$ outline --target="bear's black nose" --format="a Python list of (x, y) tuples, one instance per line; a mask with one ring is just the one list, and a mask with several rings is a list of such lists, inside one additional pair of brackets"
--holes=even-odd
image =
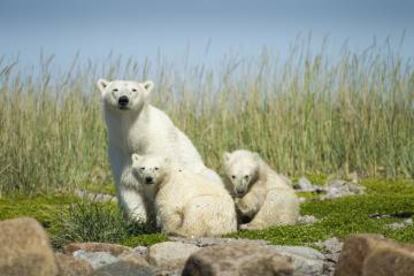
[(243, 188), (237, 187), (235, 190), (237, 196), (243, 196), (241, 195), (245, 194), (246, 190)]
[(153, 178), (151, 177), (146, 177), (145, 180), (146, 183), (149, 184), (153, 183)]
[(129, 98), (126, 96), (121, 96), (118, 101), (119, 106), (121, 107), (125, 107), (127, 106), (129, 102)]

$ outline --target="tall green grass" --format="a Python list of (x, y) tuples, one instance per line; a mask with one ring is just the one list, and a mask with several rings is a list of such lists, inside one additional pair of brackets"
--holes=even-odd
[(149, 78), (156, 82), (152, 103), (167, 112), (177, 126), (189, 136), (201, 153), (208, 166), (221, 171), (221, 156), (224, 151), (245, 148), (260, 152), (271, 165), (281, 172), (291, 175), (300, 175), (306, 173), (329, 174), (340, 170), (347, 172), (356, 171), (363, 175), (387, 177), (414, 177), (414, 73), (412, 62), (383, 47), (375, 47), (357, 53), (344, 49), (335, 57), (323, 50), (312, 54), (307, 46), (293, 45), (288, 57), (281, 58), (266, 49), (255, 58), (225, 57), (219, 66), (210, 66), (203, 64), (188, 65), (186, 61), (173, 63), (160, 59), (139, 63), (131, 59), (108, 57), (107, 62), (80, 62), (75, 58), (73, 64), (65, 70), (57, 72), (52, 57), (42, 57), (39, 65), (31, 72), (24, 71), (18, 63), (6, 62), (6, 56), (0, 61), (0, 192), (4, 194), (10, 192), (32, 193), (71, 189), (82, 184), (94, 182), (99, 183), (112, 181), (106, 153), (107, 148), (105, 127), (101, 115), (99, 94), (94, 84), (99, 77), (143, 80)]

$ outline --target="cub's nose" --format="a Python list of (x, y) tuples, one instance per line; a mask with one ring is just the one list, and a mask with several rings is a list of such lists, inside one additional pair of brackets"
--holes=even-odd
[(129, 98), (126, 96), (122, 96), (118, 99), (118, 103), (120, 107), (125, 107), (127, 106), (129, 102)]
[(153, 182), (153, 178), (151, 177), (147, 177), (146, 176), (145, 181), (147, 184), (152, 184)]
[(245, 194), (246, 190), (242, 188), (237, 188), (236, 187), (235, 192), (237, 196), (241, 196)]

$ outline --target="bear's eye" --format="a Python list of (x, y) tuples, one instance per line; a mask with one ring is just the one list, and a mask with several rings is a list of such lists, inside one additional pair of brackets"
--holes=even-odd
[(160, 169), (157, 167), (154, 168), (156, 171)]
[(119, 89), (115, 88), (111, 91), (116, 92), (118, 92), (118, 90)]
[(231, 178), (234, 179), (237, 177), (234, 175), (232, 175)]
[(139, 169), (144, 170), (145, 170), (145, 167), (142, 167)]
[(249, 175), (245, 175), (244, 177), (247, 181), (249, 179)]
[(132, 91), (135, 92), (138, 90), (136, 88), (132, 88)]

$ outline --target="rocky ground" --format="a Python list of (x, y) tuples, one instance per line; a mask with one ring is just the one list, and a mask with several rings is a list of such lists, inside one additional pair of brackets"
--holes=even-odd
[(314, 245), (321, 250), (310, 247), (272, 245), (263, 240), (255, 240), (224, 238), (206, 238), (190, 239), (171, 237), (167, 241), (148, 246), (138, 246), (134, 248), (115, 244), (99, 243), (73, 243), (66, 245), (59, 253), (52, 249), (46, 232), (38, 222), (31, 218), (17, 218), (0, 222), (0, 275), (74, 275), (78, 276), (89, 275), (243, 275), (399, 275), (414, 275), (414, 245), (400, 244), (377, 235), (352, 235), (345, 239), (344, 244), (334, 237)]
[[(22, 199), (0, 199), (0, 275), (217, 275), (414, 275), (414, 245), (404, 244), (412, 241), (414, 235), (412, 217), (414, 190), (413, 182), (365, 182), (361, 184), (356, 180), (326, 180), (325, 185), (315, 184), (303, 177), (294, 182), (294, 186), (302, 200), (300, 219), (298, 225), (268, 228), (261, 231), (240, 231), (225, 238), (210, 238), (188, 239), (173, 237), (151, 232), (147, 234), (138, 228), (131, 232), (117, 212), (116, 199), (111, 195), (85, 190), (76, 190), (76, 197), (69, 196)], [(65, 215), (68, 209), (71, 220), (55, 220), (51, 214)], [(353, 233), (378, 233), (397, 239), (400, 243), (387, 239), (380, 235), (353, 235)], [(80, 199), (84, 202), (97, 202), (91, 205), (75, 203)], [(70, 206), (81, 206), (77, 210)], [(24, 216), (37, 218), (20, 218)], [(85, 242), (98, 240), (102, 242)]]

